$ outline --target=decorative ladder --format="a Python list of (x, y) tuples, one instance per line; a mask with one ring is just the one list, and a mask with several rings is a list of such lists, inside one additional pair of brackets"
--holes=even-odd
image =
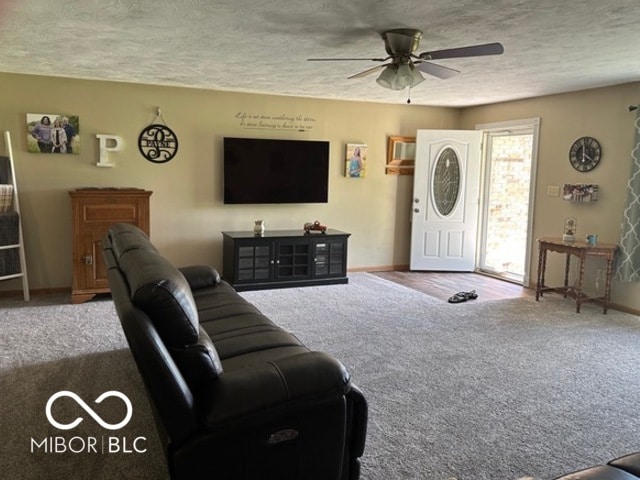
[[(24, 300), (29, 302), (30, 298), (27, 274), (26, 261), (24, 250), (23, 233), (18, 194), (17, 184), (15, 174), (13, 154), (11, 144), (10, 131), (4, 131), (4, 140), (7, 156), (0, 156), (0, 183), (5, 184), (9, 184), (13, 186), (12, 201), (12, 206), (10, 211), (18, 213), (17, 234), (18, 243), (14, 243), (5, 245), (0, 245), (0, 255), (4, 255), (11, 250), (18, 250), (20, 266), (20, 272), (9, 273), (5, 271), (0, 270), (0, 281), (18, 278), (22, 278), (22, 284)], [(0, 213), (0, 216), (4, 214)]]

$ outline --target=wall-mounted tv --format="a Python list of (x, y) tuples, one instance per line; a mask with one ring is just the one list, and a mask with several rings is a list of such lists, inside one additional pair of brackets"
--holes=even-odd
[(272, 204), (295, 203), (328, 203), (329, 141), (265, 139), (224, 137), (224, 204)]

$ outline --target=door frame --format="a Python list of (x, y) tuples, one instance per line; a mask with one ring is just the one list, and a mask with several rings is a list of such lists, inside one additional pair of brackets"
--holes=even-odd
[(535, 199), (536, 187), (540, 121), (539, 117), (482, 124), (477, 124), (475, 129), (483, 131), (482, 153), (481, 166), (482, 164), (480, 194), (481, 203), (479, 223), (478, 242), (476, 249), (476, 266), (479, 266), (479, 253), (484, 246), (486, 219), (487, 184), (489, 171), (488, 164), (489, 160), (486, 156), (488, 135), (492, 133), (497, 133), (503, 131), (513, 131), (526, 128), (533, 131), (531, 169), (529, 191), (528, 217), (525, 253), (525, 271), (523, 277), (522, 285), (528, 287), (530, 282), (531, 256), (533, 241), (533, 220), (535, 208)]

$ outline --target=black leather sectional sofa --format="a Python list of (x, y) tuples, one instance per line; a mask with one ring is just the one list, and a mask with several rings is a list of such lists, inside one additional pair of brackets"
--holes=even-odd
[(359, 478), (360, 460), (364, 450), (367, 420), (367, 402), (341, 363), (325, 353), (309, 350), (293, 335), (280, 328), (234, 291), (210, 266), (195, 266), (178, 269), (159, 253), (142, 231), (128, 224), (114, 224), (103, 240), (103, 249), (112, 295), (121, 323), (149, 397), (172, 479), (258, 480), (263, 479), (301, 480), (354, 480)]
[(592, 467), (559, 477), (554, 480), (636, 480), (640, 479), (640, 453), (634, 453), (613, 460), (606, 464)]

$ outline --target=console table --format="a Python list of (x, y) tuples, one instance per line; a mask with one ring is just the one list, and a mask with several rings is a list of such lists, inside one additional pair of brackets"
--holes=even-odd
[[(603, 313), (607, 314), (608, 303), (610, 299), (613, 265), (618, 248), (616, 244), (605, 243), (589, 244), (581, 240), (565, 241), (561, 238), (551, 237), (538, 238), (539, 249), (538, 274), (536, 289), (536, 302), (547, 291), (554, 291), (563, 293), (565, 299), (569, 293), (576, 296), (576, 312), (579, 314), (581, 303), (598, 301), (603, 303)], [(590, 257), (604, 258), (607, 264), (604, 295), (600, 297), (587, 297), (582, 291), (585, 266), (585, 260)], [(566, 254), (564, 282), (563, 287), (549, 287), (545, 285), (545, 275), (547, 255), (548, 250)], [(576, 256), (579, 260), (579, 271), (577, 288), (568, 285), (571, 256)]]
[(307, 233), (301, 230), (267, 230), (261, 235), (257, 235), (252, 231), (223, 231), (223, 278), (238, 291), (287, 287), (348, 283), (347, 270), (347, 243), (350, 233), (328, 228), (325, 233)]

